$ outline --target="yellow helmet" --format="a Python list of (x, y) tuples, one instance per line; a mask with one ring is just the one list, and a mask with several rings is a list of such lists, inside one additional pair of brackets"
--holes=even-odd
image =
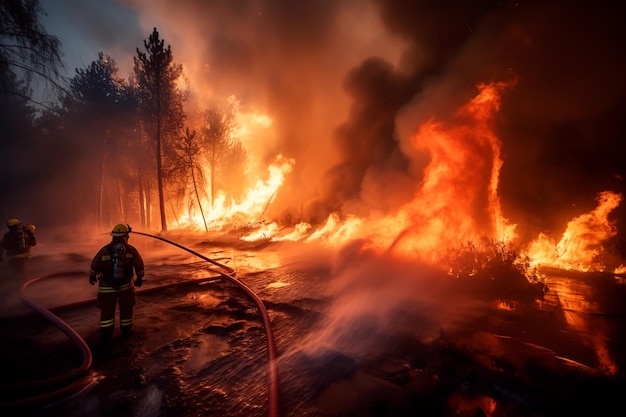
[(116, 225), (115, 225), (111, 232), (111, 236), (118, 237), (124, 236), (128, 235), (131, 231), (131, 227), (129, 225), (125, 224), (118, 224)]
[(16, 218), (10, 218), (7, 222), (7, 227), (11, 228), (19, 225), (22, 224), (22, 221)]
[(36, 226), (33, 224), (29, 224), (25, 226), (29, 231), (34, 232), (36, 230)]

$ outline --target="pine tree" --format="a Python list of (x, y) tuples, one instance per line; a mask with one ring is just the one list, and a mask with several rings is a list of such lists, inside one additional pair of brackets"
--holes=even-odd
[(134, 59), (134, 69), (139, 95), (139, 105), (147, 130), (154, 139), (156, 152), (158, 193), (161, 224), (162, 231), (167, 231), (167, 224), (165, 215), (164, 180), (168, 163), (172, 164), (176, 154), (174, 150), (174, 142), (180, 139), (185, 117), (183, 110), (183, 96), (177, 83), (182, 74), (182, 65), (174, 63), (170, 45), (165, 49), (164, 40), (159, 39), (159, 31), (155, 28), (147, 41), (143, 41), (146, 53), (137, 48), (137, 55)]
[[(127, 200), (119, 193), (124, 189), (128, 195), (128, 189), (137, 187), (137, 169), (130, 169), (139, 166), (138, 156), (145, 155), (145, 151), (137, 150), (138, 135), (132, 133), (137, 130), (134, 118), (136, 102), (133, 92), (127, 81), (118, 76), (119, 69), (114, 59), (100, 51), (97, 59), (84, 69), (76, 69), (76, 76), (70, 80), (70, 94), (64, 101), (64, 107), (69, 123), (80, 132), (91, 132), (78, 141), (85, 150), (85, 155), (94, 160), (90, 165), (98, 175), (97, 219), (100, 225), (110, 222), (121, 217), (127, 218)], [(87, 152), (88, 149), (98, 149), (100, 152)], [(135, 148), (135, 152), (130, 152), (131, 148)]]

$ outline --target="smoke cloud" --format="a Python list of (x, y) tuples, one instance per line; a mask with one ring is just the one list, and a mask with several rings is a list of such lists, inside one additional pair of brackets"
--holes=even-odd
[[(480, 83), (515, 80), (515, 87), (503, 94), (495, 131), (502, 144), (503, 164), (498, 191), (505, 216), (533, 238), (540, 231), (563, 228), (568, 220), (595, 207), (595, 196), (602, 191), (624, 192), (623, 150), (626, 70), (622, 41), (625, 37), (624, 11), (607, 3), (576, 3), (557, 0), (539, 1), (436, 2), (371, 0), (323, 1), (251, 0), (232, 2), (123, 0), (117, 3), (68, 1), (52, 4), (42, 0), (42, 6), (77, 17), (72, 22), (82, 30), (84, 40), (98, 41), (119, 64), (121, 77), (130, 75), (133, 57), (155, 27), (172, 50), (175, 61), (183, 66), (190, 88), (189, 108), (194, 110), (236, 102), (241, 114), (268, 116), (267, 127), (242, 134), (240, 139), (254, 157), (256, 173), (264, 178), (268, 166), (279, 154), (296, 162), (265, 214), (269, 218), (289, 218), (322, 223), (331, 212), (362, 217), (392, 214), (417, 195), (431, 156), (412, 147), (411, 139), (422, 124), (433, 117), (445, 123), (456, 110), (474, 96)], [(52, 183), (40, 198), (47, 201), (58, 197), (52, 178), (38, 179), (37, 172), (50, 172), (39, 166), (27, 174), (5, 168), (29, 183)], [(81, 192), (72, 192), (78, 212), (82, 199)], [(39, 215), (35, 209), (17, 214), (30, 217)], [(59, 33), (62, 42), (80, 42)], [(54, 169), (89, 169), (78, 164), (71, 168), (60, 166)], [(624, 219), (623, 208), (617, 208), (616, 217)]]
[[(487, 311), (487, 303), (460, 289), (458, 281), (439, 269), (412, 259), (400, 260), (388, 253), (382, 254), (365, 249), (363, 241), (353, 241), (331, 257), (328, 265), (330, 277), (327, 282), (324, 276), (319, 277), (321, 292), (316, 295), (332, 301), (324, 312), (323, 319), (292, 353), (298, 354), (304, 352), (308, 355), (322, 354), (327, 351), (339, 351), (359, 358), (395, 349), (400, 340), (419, 340), (427, 343), (440, 337), (442, 333), (453, 333), (465, 327)], [(307, 257), (309, 263), (320, 256)]]
[(263, 152), (262, 162), (269, 162), (277, 153), (296, 159), (296, 167), (271, 210), (276, 214), (290, 207), (304, 207), (310, 217), (323, 220), (331, 210), (362, 215), (374, 212), (390, 212), (413, 196), (428, 157), (412, 153), (404, 144), (422, 122), (433, 116), (444, 118), (475, 93), (478, 83), (517, 79), (517, 86), (503, 97), (497, 132), (504, 145), (500, 192), (506, 209), (515, 222), (528, 223), (540, 229), (558, 225), (573, 213), (593, 206), (595, 194), (607, 188), (622, 192), (624, 173), (619, 157), (625, 128), (623, 120), (626, 63), (622, 54), (623, 13), (608, 4), (574, 4), (559, 1), (489, 2), (471, 3), (374, 0), (370, 2), (286, 1), (208, 2), (186, 0), (174, 3), (162, 1), (130, 1), (147, 33), (156, 26), (190, 76), (200, 104), (236, 95), (244, 111), (257, 111), (272, 116), (274, 130), (253, 140)]

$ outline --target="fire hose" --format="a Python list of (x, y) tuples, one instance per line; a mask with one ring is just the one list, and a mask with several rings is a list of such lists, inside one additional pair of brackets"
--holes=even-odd
[(277, 355), (271, 323), (268, 313), (261, 299), (248, 287), (243, 283), (235, 278), (235, 271), (229, 267), (204, 256), (190, 249), (164, 238), (140, 232), (132, 231), (134, 233), (160, 240), (184, 250), (194, 255), (227, 271), (227, 273), (220, 273), (223, 277), (242, 289), (255, 304), (262, 316), (267, 341), (268, 359), (268, 377), (269, 381), (268, 406), (268, 417), (279, 417), (279, 383), (277, 367)]
[[(58, 327), (80, 350), (82, 357), (82, 363), (78, 368), (59, 376), (46, 379), (10, 384), (0, 384), (0, 389), (9, 390), (16, 390), (29, 388), (42, 390), (53, 389), (43, 394), (6, 403), (0, 403), (0, 409), (11, 409), (27, 406), (34, 407), (56, 400), (66, 398), (81, 391), (94, 383), (94, 379), (91, 374), (92, 354), (84, 339), (74, 330), (51, 311), (92, 303), (93, 299), (58, 307), (49, 310), (34, 302), (24, 295), (26, 288), (32, 284), (46, 279), (78, 275), (84, 275), (84, 271), (74, 271), (56, 273), (35, 278), (25, 283), (21, 289), (21, 299), (28, 306)], [(268, 403), (268, 417), (279, 417), (279, 384), (277, 366), (277, 356), (271, 324), (267, 311), (261, 299), (247, 286), (235, 278), (235, 271), (229, 267), (202, 255), (190, 249), (164, 238), (132, 230), (132, 233), (160, 240), (184, 250), (222, 269), (227, 272), (215, 271), (238, 287), (254, 302), (262, 316), (264, 328), (266, 333), (268, 354), (268, 378), (269, 382)], [(185, 285), (191, 283), (197, 283), (204, 280), (193, 279), (168, 285), (166, 287)], [(163, 287), (140, 291), (143, 292), (154, 291)], [(60, 388), (53, 388), (63, 384), (68, 384)]]
[[(34, 406), (53, 400), (65, 397), (77, 392), (93, 383), (93, 378), (90, 372), (92, 361), (92, 353), (83, 338), (65, 322), (45, 308), (29, 299), (25, 295), (26, 288), (34, 283), (45, 279), (71, 275), (84, 275), (83, 271), (73, 271), (53, 274), (36, 278), (25, 283), (21, 288), (21, 300), (32, 309), (54, 324), (58, 328), (79, 348), (82, 356), (82, 364), (77, 368), (59, 376), (39, 380), (17, 383), (9, 385), (0, 385), (0, 389), (6, 390), (10, 389), (17, 390), (29, 389), (44, 390), (49, 389), (46, 393), (31, 397), (0, 404), (0, 408), (14, 408), (27, 405)], [(68, 384), (58, 388), (53, 388), (64, 384)]]

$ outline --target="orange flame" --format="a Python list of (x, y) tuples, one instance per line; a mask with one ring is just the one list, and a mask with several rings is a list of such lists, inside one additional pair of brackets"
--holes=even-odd
[[(351, 239), (360, 238), (367, 242), (366, 247), (436, 263), (443, 258), (448, 250), (466, 241), (479, 241), (485, 238), (509, 244), (516, 240), (516, 225), (510, 223), (503, 214), (498, 194), (499, 175), (503, 164), (501, 157), (501, 142), (493, 130), (493, 121), (499, 110), (501, 94), (514, 85), (514, 81), (478, 85), (478, 94), (457, 110), (449, 120), (443, 121), (432, 118), (421, 125), (409, 141), (415, 150), (427, 153), (431, 159), (424, 171), (424, 179), (416, 190), (414, 199), (402, 207), (394, 214), (378, 220), (357, 218), (351, 215), (342, 220), (337, 213), (332, 213), (321, 227), (315, 230), (308, 223), (301, 223), (286, 232), (277, 222), (258, 224), (257, 229), (240, 239), (251, 241), (262, 239), (276, 241), (288, 240), (314, 242), (335, 246), (342, 245)], [(615, 226), (607, 220), (608, 214), (621, 203), (621, 195), (606, 191), (599, 195), (597, 208), (570, 221), (558, 244), (542, 234), (521, 252), (529, 257), (532, 266), (544, 265), (585, 271), (603, 269), (599, 257), (602, 251), (602, 242), (616, 234)], [(259, 180), (242, 201), (227, 203), (222, 194), (209, 214), (212, 228), (221, 228), (236, 221), (255, 223), (284, 181), (285, 175), (291, 171), (294, 161), (279, 156), (269, 168), (269, 180)], [(203, 224), (198, 215), (189, 217), (186, 221), (193, 224)]]
[(602, 271), (605, 267), (599, 258), (603, 250), (603, 242), (616, 235), (617, 231), (614, 223), (608, 220), (608, 216), (620, 203), (623, 195), (604, 190), (597, 198), (598, 204), (596, 208), (590, 212), (580, 215), (569, 222), (566, 229), (561, 238), (557, 243), (544, 234), (540, 234), (536, 240), (530, 244), (526, 251), (528, 256), (535, 265), (551, 266), (566, 269), (585, 271), (593, 270)]
[(511, 83), (494, 83), (480, 86), (478, 95), (457, 111), (450, 125), (431, 119), (420, 127), (411, 142), (416, 149), (428, 152), (431, 159), (425, 171), (424, 180), (413, 201), (403, 207), (396, 216), (383, 220), (374, 233), (373, 244), (381, 248), (389, 248), (398, 254), (417, 256), (434, 262), (442, 256), (441, 251), (465, 240), (476, 240), (485, 235), (507, 241), (515, 237), (515, 225), (509, 225), (502, 214), (497, 193), (499, 172), (502, 165), (500, 157), (500, 142), (492, 129), (492, 121), (499, 108), (501, 92), (510, 87)]
[[(441, 251), (464, 240), (476, 240), (485, 235), (509, 242), (515, 237), (515, 225), (510, 225), (502, 214), (497, 193), (499, 173), (502, 165), (500, 154), (501, 143), (492, 130), (492, 121), (500, 106), (500, 94), (513, 84), (500, 82), (479, 86), (479, 92), (473, 99), (456, 112), (451, 123), (445, 123), (432, 119), (422, 125), (411, 141), (414, 148), (430, 153), (431, 160), (425, 171), (425, 177), (413, 200), (400, 209), (396, 214), (377, 221), (368, 221), (351, 216), (342, 222), (336, 213), (331, 214), (322, 227), (304, 237), (304, 229), (309, 230), (311, 225), (302, 225), (293, 232), (284, 236), (274, 238), (278, 233), (278, 228), (265, 226), (260, 232), (262, 237), (276, 240), (301, 239), (338, 245), (357, 237), (363, 237), (369, 242), (368, 247), (380, 250), (391, 250), (398, 255), (406, 255), (436, 262), (441, 256)], [(259, 235), (247, 235), (244, 239), (251, 239)]]
[[(255, 185), (248, 190), (245, 197), (240, 202), (234, 201), (227, 202), (223, 192), (219, 192), (212, 207), (204, 209), (205, 219), (212, 230), (221, 230), (227, 226), (241, 223), (246, 224), (255, 221), (262, 216), (263, 212), (274, 197), (276, 193), (284, 183), (285, 177), (293, 168), (294, 160), (278, 155), (275, 161), (268, 168), (268, 176), (267, 180), (257, 179)], [(185, 227), (197, 228), (204, 223), (202, 215), (189, 213), (180, 221)], [(257, 237), (263, 237), (262, 233)]]

